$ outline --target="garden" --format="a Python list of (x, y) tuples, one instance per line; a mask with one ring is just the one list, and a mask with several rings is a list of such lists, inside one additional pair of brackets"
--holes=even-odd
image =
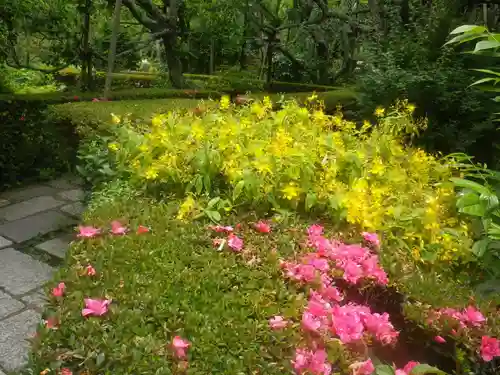
[(495, 87), (499, 79), (494, 67), (500, 46), (495, 2), (447, 1), (304, 1), (259, 0), (206, 2), (195, 0), (25, 1), (0, 3), (0, 122), (0, 191), (52, 179), (69, 171), (85, 181), (86, 207), (66, 258), (45, 289), (47, 301), (36, 335), (30, 339), (29, 363), (21, 375), (174, 374), (434, 375), (492, 375), (500, 373), (500, 181)]

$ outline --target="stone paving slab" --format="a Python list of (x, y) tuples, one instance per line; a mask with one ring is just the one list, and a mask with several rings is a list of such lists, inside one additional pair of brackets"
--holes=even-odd
[(84, 191), (80, 189), (73, 189), (71, 190), (67, 190), (62, 192), (58, 194), (59, 196), (60, 197), (66, 200), (74, 201), (75, 202), (80, 201), (84, 199)]
[(85, 209), (84, 205), (80, 202), (74, 202), (76, 203), (69, 204), (64, 206), (60, 208), (61, 211), (75, 217), (79, 217), (84, 213)]
[(21, 298), (29, 307), (32, 307), (38, 309), (42, 309), (46, 303), (47, 301), (45, 295), (40, 292), (37, 291), (29, 294)]
[(36, 248), (51, 254), (61, 259), (65, 258), (66, 253), (68, 249), (70, 243), (75, 237), (71, 235), (62, 235), (64, 236), (57, 237), (44, 242), (35, 246)]
[(55, 208), (64, 204), (65, 202), (54, 199), (52, 196), (40, 196), (14, 204), (8, 206), (0, 209), (0, 218), (8, 221), (12, 221), (20, 219), (40, 212), (49, 210)]
[(26, 310), (19, 314), (11, 317), (0, 322), (0, 364), (6, 371), (15, 371), (27, 364), (27, 356), (30, 346), (27, 339), (33, 336), (39, 323), (41, 318), (40, 314), (32, 310)]
[(46, 264), (34, 259), (28, 255), (15, 250), (11, 248), (1, 250), (0, 255), (1, 259), (0, 264), (0, 286), (13, 295), (19, 295), (24, 294), (45, 284), (51, 278), (52, 272), (52, 268)]
[(48, 185), (55, 188), (60, 189), (73, 189), (81, 185), (82, 184), (82, 180), (78, 177), (72, 175), (68, 175), (48, 182)]
[(10, 246), (12, 243), (13, 242), (1, 236), (0, 237), (0, 249), (3, 248)]
[(59, 190), (53, 187), (40, 185), (36, 185), (28, 187), (17, 189), (5, 192), (0, 194), (0, 198), (8, 200), (12, 204), (21, 201), (30, 199), (35, 197), (44, 196), (48, 196), (58, 194)]
[(0, 319), (1, 319), (11, 314), (21, 310), (24, 308), (24, 304), (17, 300), (13, 298), (7, 294), (0, 291)]
[(9, 238), (17, 242), (21, 242), (26, 241), (39, 235), (42, 235), (75, 224), (76, 221), (61, 213), (53, 211), (48, 211), (40, 213), (25, 218), (3, 224), (0, 225), (0, 234)]

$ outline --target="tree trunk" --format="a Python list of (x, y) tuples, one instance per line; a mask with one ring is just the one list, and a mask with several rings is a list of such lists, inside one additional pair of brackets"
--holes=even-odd
[(210, 47), (210, 51), (209, 70), (209, 74), (212, 75), (214, 74), (215, 68), (215, 42), (213, 37), (211, 38)]
[(162, 39), (164, 45), (165, 53), (165, 57), (167, 65), (169, 72), (169, 77), (173, 87), (179, 89), (184, 87), (184, 81), (182, 71), (182, 66), (181, 61), (177, 53), (176, 44), (176, 40), (175, 36), (169, 35), (165, 35)]
[(269, 87), (270, 86), (273, 76), (273, 53), (275, 40), (275, 36), (273, 35), (269, 35), (268, 37), (267, 56), (266, 58), (267, 62), (267, 66), (266, 83)]
[(83, 41), (81, 59), (81, 69), (80, 84), (83, 91), (90, 87), (87, 86), (91, 79), (86, 76), (88, 71), (92, 72), (91, 62), (89, 58), (90, 50), (90, 14), (91, 10), (92, 0), (86, 0), (85, 3), (83, 18)]
[(113, 22), (112, 29), (112, 33), (109, 50), (108, 61), (108, 69), (106, 77), (104, 92), (103, 96), (106, 100), (110, 93), (112, 80), (112, 76), (116, 54), (116, 48), (120, 23), (121, 10), (122, 0), (116, 0), (114, 12)]

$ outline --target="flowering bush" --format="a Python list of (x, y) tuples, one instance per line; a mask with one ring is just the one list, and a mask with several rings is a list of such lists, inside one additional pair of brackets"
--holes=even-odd
[[(222, 99), (218, 108), (205, 108), (200, 112), (172, 112), (154, 117), (151, 124), (139, 125), (117, 117), (109, 147), (113, 152), (113, 163), (119, 174), (130, 178), (136, 186), (188, 195), (179, 216), (186, 219), (199, 216), (204, 210), (200, 201), (205, 197), (218, 199), (209, 212), (218, 211), (222, 212), (251, 207), (259, 210), (284, 209), (327, 216), (338, 223), (350, 223), (358, 230), (383, 231), (385, 244), (395, 244), (402, 252), (399, 256), (430, 262), (469, 258), (468, 226), (458, 220), (455, 213), (453, 187), (449, 180), (453, 171), (449, 163), (441, 161), (419, 149), (405, 146), (405, 142), (426, 124), (412, 120), (413, 106), (401, 103), (386, 114), (382, 108), (378, 110), (379, 121), (377, 125), (365, 122), (362, 127), (344, 119), (340, 113), (333, 116), (327, 116), (311, 97), (309, 109), (288, 101), (278, 112), (271, 111), (272, 103), (268, 100), (241, 107), (233, 107), (227, 98)], [(220, 220), (220, 214), (210, 214), (211, 219)]]

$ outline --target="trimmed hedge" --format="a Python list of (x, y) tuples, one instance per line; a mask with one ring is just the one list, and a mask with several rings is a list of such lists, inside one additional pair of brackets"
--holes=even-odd
[(0, 100), (0, 190), (33, 180), (47, 178), (70, 170), (75, 160), (78, 137), (72, 128), (52, 121), (46, 121), (47, 104), (43, 101), (15, 100)]

